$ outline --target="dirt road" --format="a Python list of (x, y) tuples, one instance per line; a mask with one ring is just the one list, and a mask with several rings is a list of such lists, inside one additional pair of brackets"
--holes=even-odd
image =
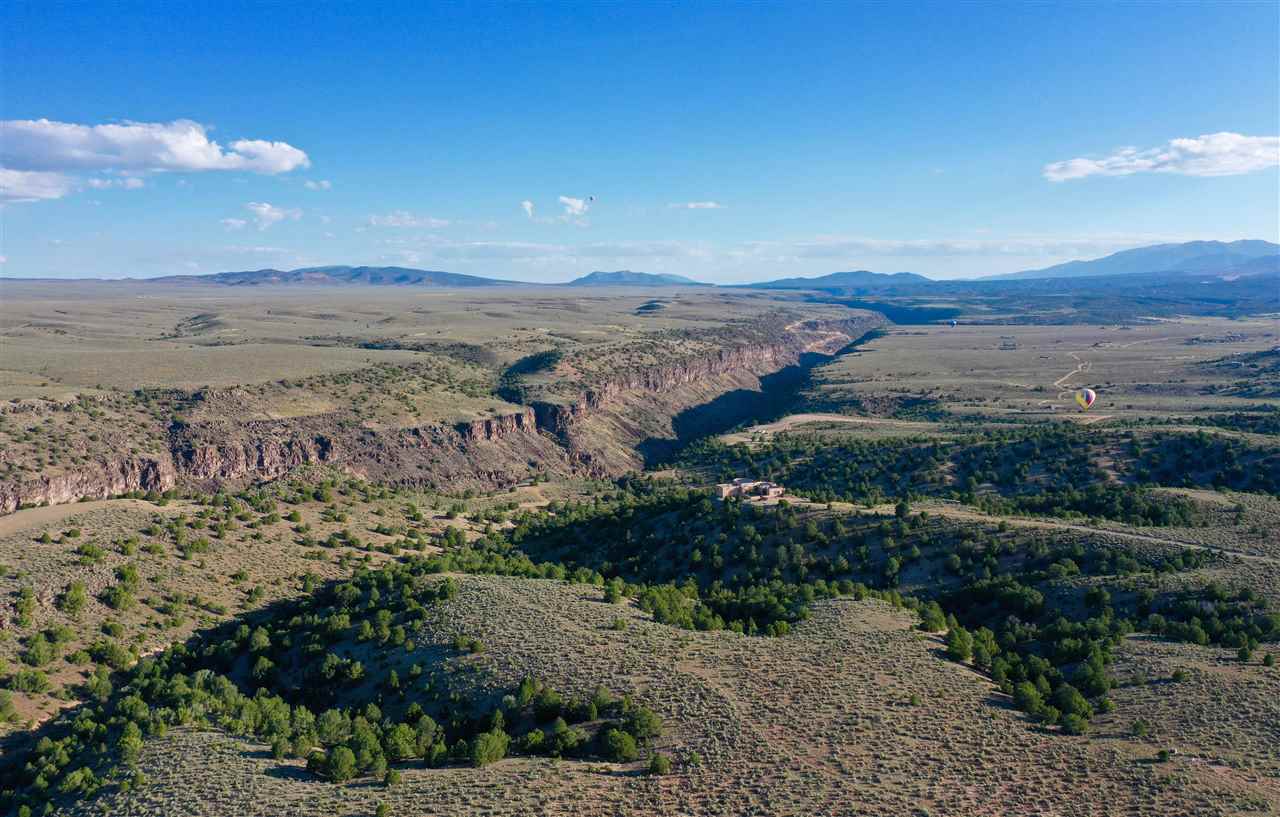
[[(991, 523), (1005, 522), (1014, 526), (1063, 530), (1182, 548), (1201, 550), (1223, 550), (1198, 543), (1165, 536), (1114, 530), (1109, 528), (1049, 519), (1008, 516), (993, 516), (960, 506), (937, 503), (916, 503), (917, 507), (934, 515), (967, 521)], [(836, 507), (851, 509), (864, 514), (892, 514), (895, 506), (887, 504), (871, 508), (843, 503), (834, 503)], [(1245, 560), (1280, 565), (1280, 559), (1225, 550), (1224, 552)]]
[(905, 430), (926, 431), (933, 429), (936, 424), (919, 421), (907, 421), (884, 418), (853, 416), (830, 413), (801, 413), (787, 416), (775, 422), (753, 426), (743, 431), (722, 435), (720, 439), (725, 443), (749, 442), (753, 436), (758, 434), (771, 435), (786, 431), (798, 425), (827, 422), (861, 425), (900, 427)]
[(76, 515), (104, 509), (115, 509), (153, 511), (164, 511), (165, 509), (145, 500), (135, 499), (107, 499), (24, 509), (7, 515), (0, 517), (0, 537), (28, 529), (52, 524)]

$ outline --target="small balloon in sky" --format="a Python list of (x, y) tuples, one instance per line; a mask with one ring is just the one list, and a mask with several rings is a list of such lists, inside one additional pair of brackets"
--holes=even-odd
[(1087, 410), (1093, 405), (1097, 398), (1096, 392), (1089, 388), (1083, 388), (1075, 392), (1075, 400), (1082, 410)]

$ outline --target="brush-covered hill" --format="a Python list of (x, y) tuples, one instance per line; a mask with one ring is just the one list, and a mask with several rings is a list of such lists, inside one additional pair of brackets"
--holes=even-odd
[[(205, 630), (180, 645), (100, 676), (83, 707), (45, 725), (10, 767), (18, 803), (73, 814), (265, 815), (285, 812), (302, 815), (781, 813), (804, 814), (985, 814), (986, 793), (999, 788), (1008, 810), (1029, 813), (1046, 797), (1066, 811), (1104, 814), (1235, 813), (1271, 800), (1266, 783), (1276, 774), (1274, 702), (1277, 680), (1261, 662), (1232, 659), (1228, 641), (1255, 626), (1268, 650), (1274, 621), (1255, 612), (1260, 602), (1198, 583), (1233, 566), (1222, 557), (1176, 547), (1142, 556), (1080, 535), (921, 514), (725, 502), (657, 481), (634, 480), (589, 498), (499, 519), (475, 540), (455, 531), (419, 548), (418, 509), (394, 500), (383, 511), (406, 520), (395, 561), (367, 568)], [(341, 486), (321, 499), (289, 496), (286, 505), (348, 507)], [(1191, 725), (1161, 702), (1174, 697), (1200, 714)], [(28, 636), (25, 655), (51, 652), (39, 633)], [(1200, 768), (1203, 756), (1218, 758), (1224, 772)], [(1062, 770), (1089, 769), (1090, 786)], [(1178, 756), (1154, 761), (1157, 750), (1173, 746)], [(349, 538), (334, 549), (360, 551)]]

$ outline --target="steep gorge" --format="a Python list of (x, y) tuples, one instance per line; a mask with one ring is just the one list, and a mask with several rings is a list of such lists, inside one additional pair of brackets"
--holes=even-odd
[(537, 400), (516, 412), (462, 423), (393, 428), (370, 426), (352, 409), (287, 419), (242, 421), (208, 412), (195, 421), (171, 423), (155, 446), (169, 454), (117, 457), (104, 454), (61, 474), (0, 483), (0, 514), (30, 505), (53, 504), (189, 485), (207, 490), (278, 478), (303, 465), (330, 465), (371, 480), (449, 490), (503, 488), (538, 475), (606, 477), (643, 466), (647, 460), (707, 423), (729, 425), (744, 419), (770, 390), (770, 380), (829, 356), (885, 322), (881, 315), (867, 312), (839, 321), (799, 321), (780, 328), (762, 341), (758, 338), (660, 365), (615, 373), (569, 400)]

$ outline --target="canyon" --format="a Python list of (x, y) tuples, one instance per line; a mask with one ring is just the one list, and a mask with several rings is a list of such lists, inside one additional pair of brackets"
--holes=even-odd
[(275, 479), (303, 466), (320, 465), (391, 485), (427, 487), (443, 491), (501, 489), (538, 477), (613, 477), (641, 467), (657, 452), (670, 453), (693, 428), (700, 432), (720, 431), (752, 418), (775, 379), (790, 381), (886, 322), (877, 312), (852, 312), (846, 319), (797, 321), (754, 334), (713, 351), (692, 354), (666, 363), (618, 371), (576, 394), (533, 400), (512, 412), (461, 422), (392, 427), (368, 422), (354, 406), (282, 419), (239, 419), (227, 408), (229, 392), (203, 392), (191, 401), (201, 407), (194, 417), (142, 427), (147, 454), (100, 453), (60, 473), (0, 481), (0, 514), (28, 506), (48, 505), (187, 487), (208, 491)]

